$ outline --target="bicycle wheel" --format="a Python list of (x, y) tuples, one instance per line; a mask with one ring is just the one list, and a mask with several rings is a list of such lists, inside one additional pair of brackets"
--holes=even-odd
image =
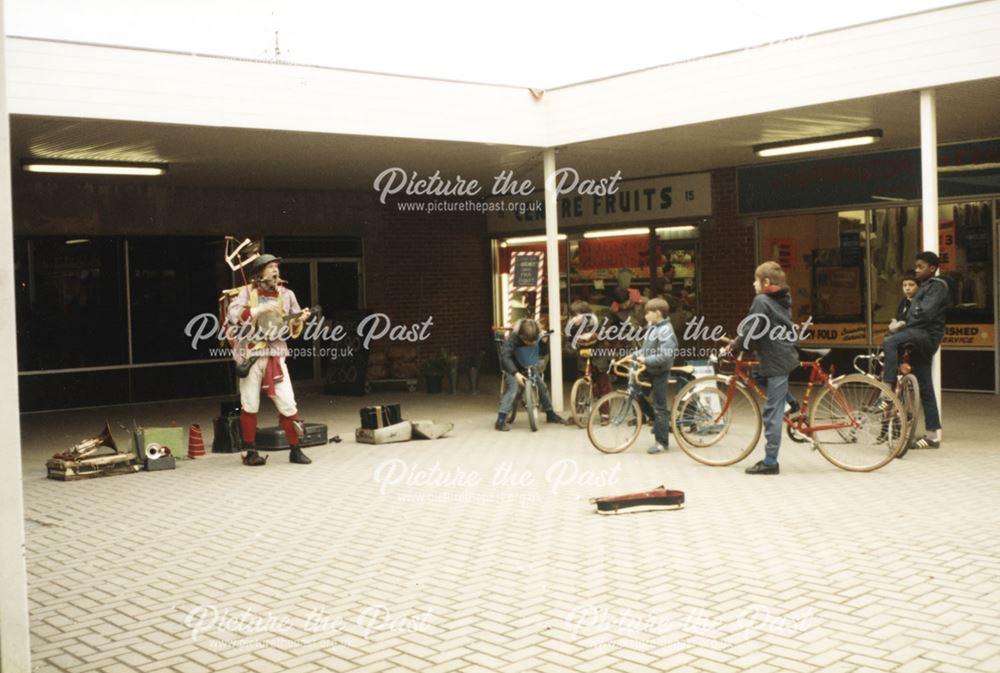
[(852, 374), (840, 378), (819, 392), (809, 411), (809, 425), (818, 450), (829, 461), (840, 468), (851, 471), (870, 471), (880, 468), (892, 460), (900, 450), (906, 431), (906, 417), (900, 402), (887, 385), (864, 374)]
[(762, 430), (761, 413), (757, 402), (745, 387), (736, 381), (730, 386), (730, 377), (717, 375), (697, 378), (687, 384), (676, 394), (671, 414), (674, 435), (682, 450), (693, 459), (706, 465), (719, 466), (730, 465), (744, 459), (752, 452), (758, 441)]
[(583, 428), (587, 427), (588, 422), (593, 401), (593, 385), (591, 381), (585, 378), (580, 378), (574, 384), (570, 394), (571, 404), (571, 410), (573, 421), (578, 427)]
[(539, 403), (538, 398), (538, 393), (534, 383), (527, 381), (524, 387), (523, 392), (526, 408), (526, 412), (529, 422), (530, 427), (533, 432), (538, 430)]
[[(618, 453), (627, 449), (636, 441), (642, 428), (643, 418), (638, 402), (630, 399), (629, 395), (621, 391), (613, 391), (601, 397), (592, 406), (587, 425), (588, 436), (592, 444), (600, 451), (606, 453)], [(606, 409), (607, 418), (602, 418), (601, 408)]]
[[(513, 424), (518, 412), (518, 408), (521, 402), (521, 397), (523, 393), (519, 391), (513, 402), (511, 409), (508, 413), (506, 419), (506, 424)], [(506, 390), (508, 384), (508, 380), (506, 376), (502, 374), (501, 379), (501, 398), (502, 398)]]
[(912, 374), (907, 374), (900, 378), (899, 383), (900, 398), (906, 418), (906, 429), (903, 435), (903, 442), (895, 458), (902, 458), (908, 451), (915, 438), (921, 418), (922, 409), (919, 388), (916, 377)]

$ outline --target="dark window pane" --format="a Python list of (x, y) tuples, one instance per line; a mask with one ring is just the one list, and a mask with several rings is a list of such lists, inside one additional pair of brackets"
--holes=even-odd
[(197, 350), (191, 348), (191, 338), (185, 335), (185, 329), (191, 320), (203, 312), (217, 317), (219, 293), (230, 286), (228, 269), (223, 259), (221, 239), (194, 237), (145, 237), (128, 239), (131, 280), (132, 332), (133, 359), (137, 363), (160, 362), (209, 358), (208, 349), (219, 345), (215, 340), (201, 341)]
[(19, 370), (25, 371), (120, 364), (127, 364), (127, 332), (122, 245), (119, 238), (95, 237), (74, 240), (57, 237), (18, 238), (16, 243), (15, 262)]

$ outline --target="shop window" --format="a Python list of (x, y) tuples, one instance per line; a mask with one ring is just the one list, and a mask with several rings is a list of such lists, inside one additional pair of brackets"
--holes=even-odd
[(185, 328), (193, 318), (202, 313), (217, 314), (217, 300), (221, 290), (229, 287), (228, 270), (223, 261), (222, 244), (217, 238), (172, 237), (129, 238), (130, 292), (131, 297), (133, 358), (135, 363), (179, 361), (209, 357), (208, 348), (219, 346), (217, 341), (202, 341), (198, 350), (191, 349), (191, 338), (184, 335)]
[(100, 237), (69, 239), (57, 237), (34, 237), (17, 239), (15, 255), (16, 300), (19, 370), (28, 371), (127, 364), (128, 359), (122, 241), (118, 238)]
[(793, 318), (800, 323), (811, 317), (816, 327), (813, 333), (823, 336), (825, 342), (848, 343), (863, 343), (867, 341), (866, 322), (866, 281), (872, 272), (867, 264), (868, 230), (866, 213), (862, 211), (847, 211), (839, 213), (807, 214), (763, 219), (759, 220), (759, 259), (778, 261), (786, 273), (793, 300)]
[(871, 245), (871, 254), (875, 271), (872, 276), (872, 294), (873, 298), (872, 317), (876, 341), (881, 341), (881, 336), (887, 329), (888, 324), (894, 317), (898, 306), (903, 297), (902, 278), (904, 273), (913, 271), (915, 257), (919, 250), (921, 220), (919, 207), (899, 207), (873, 210), (873, 229)]
[(649, 253), (650, 243), (649, 232), (644, 232), (629, 235), (593, 238), (579, 238), (570, 242), (570, 282), (569, 303), (581, 300), (590, 304), (591, 308), (599, 318), (610, 318), (615, 290), (620, 287), (630, 290), (632, 295), (648, 295), (651, 277)]
[[(970, 202), (965, 203), (940, 205), (939, 213), (939, 246), (941, 262), (941, 272), (950, 276), (953, 281), (952, 288), (951, 307), (948, 313), (948, 323), (963, 324), (975, 323), (992, 325), (994, 321), (994, 294), (996, 286), (993, 268), (993, 212), (990, 202)], [(977, 344), (984, 347), (992, 344)]]

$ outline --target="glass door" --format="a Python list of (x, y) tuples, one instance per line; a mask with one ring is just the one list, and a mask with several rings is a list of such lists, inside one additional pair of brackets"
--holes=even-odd
[[(294, 292), (299, 305), (304, 309), (313, 306), (315, 302), (312, 267), (313, 262), (306, 260), (291, 260), (285, 259), (280, 266), (281, 278), (286, 281), (286, 287)], [(285, 361), (293, 382), (302, 382), (314, 380), (314, 356), (297, 354), (311, 345), (299, 339), (289, 340), (289, 346), (293, 354)]]
[[(363, 303), (360, 260), (355, 258), (342, 259), (336, 258), (304, 259), (284, 259), (281, 265), (281, 277), (287, 281), (286, 287), (294, 291), (299, 304), (303, 308), (321, 306), (325, 321), (336, 323), (336, 314), (348, 311), (357, 311)], [(320, 341), (306, 342), (300, 339), (289, 342), (293, 352), (312, 351), (307, 354), (289, 358), (286, 363), (294, 382), (319, 381), (325, 377), (328, 364), (327, 358), (321, 356), (321, 351), (334, 345), (328, 342)]]

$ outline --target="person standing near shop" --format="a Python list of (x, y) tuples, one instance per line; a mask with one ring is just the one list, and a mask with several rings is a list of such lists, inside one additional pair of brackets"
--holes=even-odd
[(669, 444), (670, 419), (668, 409), (668, 389), (670, 372), (677, 352), (678, 344), (677, 338), (668, 317), (670, 311), (669, 304), (664, 299), (655, 298), (648, 301), (645, 306), (645, 320), (648, 326), (646, 335), (637, 357), (638, 362), (645, 365), (646, 369), (642, 377), (651, 381), (653, 402), (651, 411), (644, 396), (640, 395), (638, 400), (645, 413), (652, 411), (655, 444), (646, 451), (652, 455), (667, 451)]
[(755, 272), (754, 288), (756, 293), (747, 317), (741, 322), (736, 341), (731, 347), (743, 350), (755, 350), (758, 357), (758, 375), (766, 380), (767, 396), (763, 412), (763, 419), (766, 442), (765, 458), (745, 470), (747, 474), (779, 474), (778, 453), (781, 445), (783, 416), (788, 393), (789, 373), (798, 366), (797, 335), (792, 319), (790, 290), (783, 270), (777, 262), (767, 261), (758, 266)]
[(944, 335), (947, 309), (949, 304), (950, 286), (947, 277), (937, 275), (940, 264), (938, 255), (930, 251), (923, 251), (916, 256), (915, 273), (918, 288), (912, 300), (905, 326), (886, 337), (883, 348), (884, 354), (883, 381), (893, 389), (896, 384), (900, 347), (907, 342), (913, 345), (910, 363), (918, 382), (927, 435), (914, 442), (913, 448), (939, 448), (941, 440), (941, 424), (932, 375), (932, 360), (939, 347)]
[(230, 304), (228, 312), (229, 322), (242, 327), (250, 327), (254, 338), (239, 342), (234, 350), (239, 372), (249, 365), (245, 376), (239, 379), (241, 402), (240, 424), (243, 441), (242, 462), (249, 466), (265, 465), (267, 459), (259, 455), (256, 446), (257, 419), (261, 390), (265, 390), (279, 412), (279, 425), (284, 431), (290, 447), (290, 463), (307, 464), (312, 462), (301, 450), (299, 443), (304, 427), (300, 421), (290, 376), (285, 361), (289, 353), (286, 336), (299, 337), (310, 314), (309, 309), (301, 311), (294, 292), (283, 285), (279, 273), (280, 258), (265, 253), (255, 260), (251, 269), (253, 279), (250, 284), (243, 286)]

